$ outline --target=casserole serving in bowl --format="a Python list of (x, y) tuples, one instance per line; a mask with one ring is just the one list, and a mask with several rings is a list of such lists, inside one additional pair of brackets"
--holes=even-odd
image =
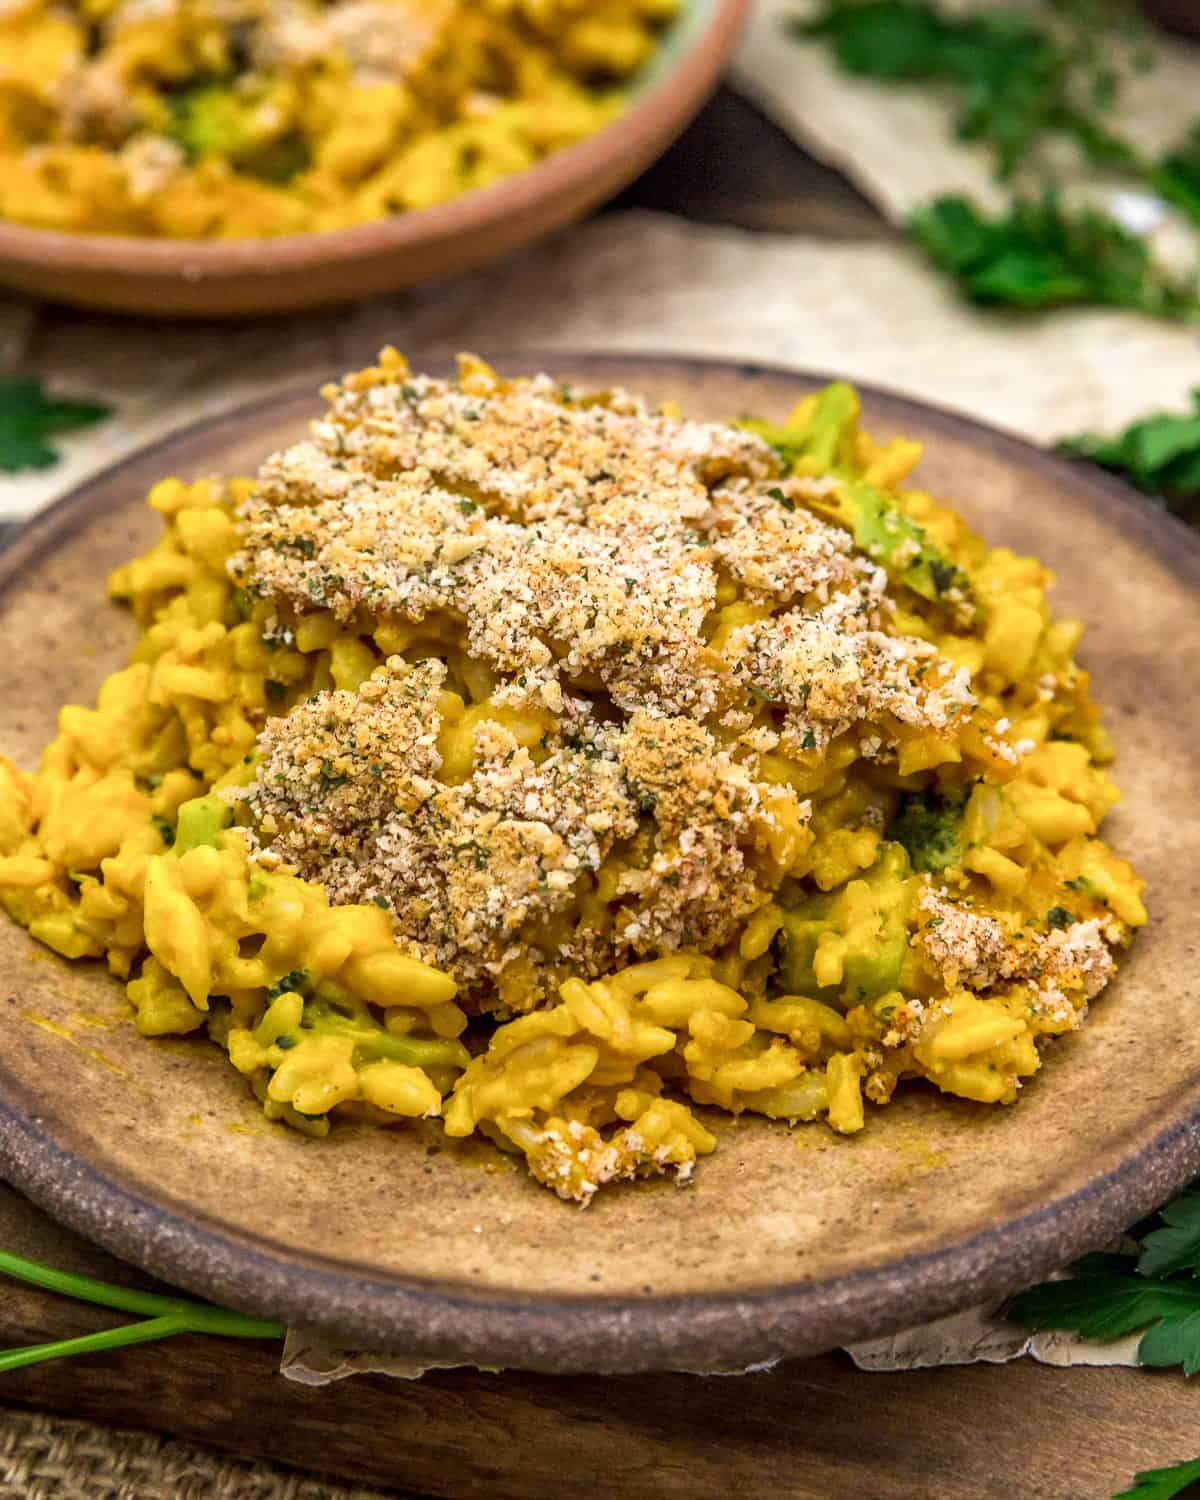
[[(55, 105), (56, 93), (26, 97), (41, 73), (0, 65), (0, 107), (23, 132), (45, 112), (45, 141), (13, 156), (30, 181), (22, 188), (15, 167), (6, 172), (9, 218), (0, 218), (0, 283), (83, 306), (162, 316), (241, 316), (343, 302), (445, 276), (495, 258), (575, 219), (628, 183), (677, 136), (711, 91), (735, 42), (748, 0), (685, 0), (666, 21), (646, 21), (636, 39), (650, 53), (630, 78), (615, 54), (593, 91), (585, 64), (559, 67), (556, 53), (513, 31), (512, 55), (494, 69), (512, 99), (488, 92), (490, 35), (479, 38), (480, 67), (468, 70), (452, 26), (416, 87), (367, 80), (348, 88), (337, 66), (322, 74), (320, 59), (291, 71), (272, 61), (270, 36), (259, 43), (266, 61), (254, 69), (237, 61), (248, 45), (227, 28), (171, 41), (189, 57), (156, 59), (152, 71), (123, 53), (115, 82), (83, 59), (78, 88), (101, 102)], [(71, 193), (88, 193), (107, 172), (122, 184), (134, 176), (149, 218), (122, 187), (126, 209), (115, 214), (107, 186), (89, 212), (67, 213)], [(237, 195), (237, 211), (213, 221), (214, 184)], [(373, 131), (395, 145), (363, 157)], [(168, 77), (176, 63), (190, 69), (187, 88)], [(199, 65), (190, 55), (204, 44), (220, 54)], [(479, 144), (502, 147), (479, 170)], [(488, 139), (457, 141), (463, 131), (485, 132), (501, 121)], [(446, 189), (446, 155), (455, 156), (455, 183)], [(277, 139), (273, 124), (294, 118), (297, 126)], [(358, 130), (349, 114), (370, 107)], [(287, 184), (304, 181), (306, 204)], [(362, 9), (365, 0), (345, 0), (344, 10)], [(89, 35), (70, 42), (82, 54)], [(106, 132), (120, 149), (102, 149)], [(138, 120), (132, 134), (122, 111)]]

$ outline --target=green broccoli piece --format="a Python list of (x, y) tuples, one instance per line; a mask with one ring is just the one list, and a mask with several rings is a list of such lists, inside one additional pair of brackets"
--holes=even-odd
[(237, 155), (233, 159), (240, 170), (261, 180), (277, 186), (285, 186), (311, 165), (311, 155), (307, 144), (299, 134), (291, 132), (282, 137)]
[(830, 893), (811, 893), (785, 908), (780, 957), (779, 979), (784, 992), (817, 996), (828, 1003), (848, 1005), (875, 998), (897, 987), (908, 950), (908, 923), (911, 898), (910, 868), (907, 854), (897, 842), (884, 845), (876, 863), (859, 877), (872, 889), (881, 923), (874, 941), (846, 956), (842, 985), (824, 990), (818, 985), (813, 965), (818, 943), (824, 931), (845, 932), (848, 900), (845, 887)]
[(165, 133), (183, 149), (191, 161), (211, 156), (222, 158), (240, 170), (274, 184), (285, 184), (310, 165), (310, 155), (304, 139), (293, 131), (278, 137), (263, 132), (260, 95), (242, 92), (224, 83), (208, 83), (180, 92), (172, 101), (171, 118)]
[(180, 92), (171, 100), (171, 119), (166, 132), (193, 159), (214, 156), (230, 159), (254, 141), (254, 112), (257, 102), (238, 96), (231, 87), (218, 83), (207, 83)]
[(861, 404), (855, 388), (841, 381), (822, 389), (807, 420), (798, 426), (777, 426), (750, 418), (739, 425), (769, 443), (792, 471), (835, 475), (842, 481), (836, 493), (805, 500), (812, 509), (852, 531), (856, 546), (881, 564), (893, 577), (930, 602), (937, 603), (954, 590), (966, 601), (972, 593), (967, 575), (931, 542), (928, 533), (881, 491), (859, 479), (855, 448)]
[(962, 819), (968, 792), (965, 788), (959, 792), (943, 792), (934, 787), (904, 798), (893, 821), (889, 836), (906, 848), (914, 870), (935, 873), (953, 867), (961, 867), (965, 852), (962, 840)]
[(755, 433), (776, 450), (789, 467), (795, 468), (802, 462), (816, 473), (849, 469), (853, 463), (860, 404), (857, 391), (846, 382), (835, 382), (818, 393), (814, 409), (808, 421), (800, 427), (779, 426), (753, 419), (746, 420), (740, 426)]
[(179, 810), (175, 833), (174, 850), (180, 854), (202, 845), (216, 845), (217, 835), (232, 822), (232, 811), (219, 795), (211, 793), (203, 797), (196, 798), (182, 804)]
[(376, 1020), (365, 1003), (352, 997), (339, 986), (326, 982), (320, 986), (316, 997), (305, 1002), (302, 1023), (302, 1033), (348, 1036), (355, 1040), (355, 1062), (389, 1059), (420, 1068), (443, 1067), (465, 1069), (471, 1057), (461, 1041), (453, 1039), (415, 1037), (389, 1034)]
[(876, 489), (860, 481), (847, 481), (842, 488), (843, 513), (854, 535), (856, 545), (921, 597), (936, 603), (954, 589), (967, 600), (971, 591), (967, 575), (931, 543), (927, 532)]

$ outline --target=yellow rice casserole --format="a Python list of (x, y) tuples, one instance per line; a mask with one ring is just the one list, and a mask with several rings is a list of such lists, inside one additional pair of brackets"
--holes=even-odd
[(482, 1133), (561, 1196), (586, 1204), (601, 1184), (670, 1170), (682, 1182), (716, 1145), (714, 1109), (854, 1131), (908, 1079), (981, 1103), (1013, 1103), (1049, 1038), (1078, 1029), (1145, 913), (1137, 874), (1097, 834), (1118, 794), (1103, 768), (1111, 752), (1075, 653), (1082, 629), (1049, 614), (1045, 566), (979, 540), (950, 508), (904, 482), (921, 451), (911, 440), (877, 444), (860, 429), (857, 394), (840, 383), (802, 400), (784, 425), (694, 422), (621, 390), (581, 391), (543, 376), (509, 381), (469, 356), (451, 381), (416, 374), (389, 348), (376, 365), (331, 386), (309, 438), (267, 459), (256, 479), (162, 480), (148, 496), (165, 529), (151, 551), (116, 570), (109, 586), (143, 630), (129, 665), (106, 679), (94, 708), (68, 706), (36, 773), (0, 760), (0, 899), (36, 938), (72, 960), (107, 957), (145, 1037), (208, 1032), (261, 1100), (266, 1116), (320, 1137), (341, 1117), (388, 1124), (436, 1116), (450, 1138)]
[(0, 0), (0, 217), (51, 230), (191, 238), (249, 237), (334, 229), (433, 205), (517, 172), (606, 124), (621, 108), (620, 88), (647, 60), (679, 0)]

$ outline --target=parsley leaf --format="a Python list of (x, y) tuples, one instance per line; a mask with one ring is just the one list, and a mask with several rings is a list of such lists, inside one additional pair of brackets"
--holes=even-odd
[(1140, 1472), (1136, 1475), (1134, 1488), (1122, 1491), (1112, 1500), (1170, 1500), (1185, 1493), (1190, 1485), (1200, 1483), (1200, 1457), (1171, 1467)]
[[(1105, 126), (1127, 66), (1138, 64), (1136, 51), (1114, 67), (1114, 43), (1134, 40), (1137, 34), (1090, 0), (1057, 0), (1055, 21), (1044, 26), (1017, 8), (958, 13), (928, 0), (825, 0), (814, 19), (789, 23), (792, 34), (826, 41), (844, 72), (889, 83), (919, 83), (950, 92), (955, 102), (957, 136), (990, 147), (1000, 179), (1010, 179), (1043, 140), (1070, 139), (1085, 157), (1153, 189), (1200, 225), (1200, 120), (1177, 148), (1155, 160)], [(1100, 210), (1065, 211), (1051, 188), (1040, 199), (1016, 198), (1006, 217), (988, 221), (962, 196), (940, 197), (916, 212), (909, 225), (913, 237), (941, 269), (955, 277), (971, 300), (986, 305), (1031, 309), (1084, 304), (1128, 307), (1152, 315), (1187, 320), (1200, 318), (1196, 278), (1178, 279), (1156, 266), (1142, 241)]]
[(968, 199), (958, 194), (939, 197), (917, 210), (909, 222), (910, 233), (936, 266), (956, 279), (967, 297), (979, 304), (1029, 310), (1084, 304), (1129, 307), (1155, 316), (1200, 320), (1200, 294), (1193, 279), (1177, 279), (1155, 265), (1145, 244), (1106, 214), (1094, 208), (1067, 210), (1052, 189), (1037, 198), (1017, 198), (1008, 212), (997, 218), (985, 218)]
[(14, 473), (29, 469), (45, 469), (58, 461), (59, 455), (47, 440), (51, 437), (94, 424), (108, 415), (110, 408), (99, 403), (81, 400), (61, 399), (47, 395), (38, 380), (24, 377), (0, 378), (0, 472)]
[(1162, 1209), (1159, 1214), (1163, 1227), (1146, 1234), (1142, 1241), (1142, 1251), (1137, 1267), (1139, 1274), (1148, 1277), (1168, 1275), (1184, 1271), (1200, 1274), (1200, 1190), (1193, 1190), (1185, 1193)]
[(1150, 181), (1160, 194), (1193, 220), (1200, 223), (1200, 120), (1193, 125), (1184, 143), (1174, 151), (1164, 156), (1150, 171)]
[(1140, 1332), (1137, 1357), (1140, 1364), (1155, 1367), (1181, 1366), (1186, 1375), (1200, 1373), (1200, 1181), (1130, 1232), (1139, 1244), (1136, 1252), (1087, 1256), (1071, 1268), (1071, 1278), (1038, 1285), (1011, 1300), (1006, 1313), (1011, 1320), (1037, 1328), (1069, 1329), (1088, 1339), (1105, 1341)]
[(1161, 500), (1168, 508), (1184, 514), (1200, 502), (1200, 387), (1192, 393), (1194, 410), (1180, 414), (1158, 413), (1133, 424), (1115, 437), (1084, 433), (1061, 443), (1059, 448), (1070, 454), (1087, 459), (1127, 478), (1138, 488)]
[(927, 82), (945, 86), (957, 95), (956, 132), (960, 139), (981, 142), (992, 149), (998, 175), (1007, 179), (1041, 137), (1056, 134), (1072, 139), (1087, 158), (1112, 165), (1137, 166), (1135, 150), (1106, 129), (1101, 115), (1114, 101), (1118, 81), (1104, 49), (1096, 46), (1088, 16), (1077, 14), (1054, 30), (1040, 27), (1013, 9), (961, 15), (944, 12), (928, 0), (825, 0), (824, 8), (812, 21), (791, 24), (793, 35), (824, 38), (844, 72), (888, 82)]
[(1137, 1353), (1140, 1364), (1155, 1366), (1182, 1365), (1187, 1376), (1200, 1371), (1200, 1282), (1193, 1280), (1153, 1280), (1126, 1270), (1127, 1258), (1100, 1254), (1079, 1262), (1071, 1279), (1042, 1284), (1016, 1296), (1009, 1305), (1008, 1316), (1014, 1321), (1039, 1329), (1072, 1329), (1088, 1340), (1109, 1341), (1144, 1330)]

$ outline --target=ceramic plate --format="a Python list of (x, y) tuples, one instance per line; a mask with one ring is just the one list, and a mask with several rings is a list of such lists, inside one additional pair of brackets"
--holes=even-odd
[[(1087, 621), (1084, 654), (1120, 749), (1115, 772), (1126, 797), (1105, 831), (1148, 878), (1152, 920), (1083, 1031), (1054, 1044), (1015, 1108), (985, 1108), (914, 1085), (856, 1136), (720, 1118), (719, 1147), (686, 1190), (654, 1182), (607, 1191), (582, 1215), (485, 1151), (460, 1151), (418, 1131), (339, 1127), (322, 1143), (265, 1123), (223, 1054), (196, 1040), (146, 1042), (132, 1030), (121, 989), (99, 965), (67, 965), (0, 920), (0, 1168), (14, 1184), (71, 1226), (160, 1277), (236, 1307), (315, 1325), (353, 1346), (387, 1348), (416, 1360), (590, 1371), (731, 1367), (879, 1335), (1012, 1290), (1105, 1240), (1200, 1172), (1200, 1070), (1195, 913), (1200, 905), (1200, 698), (1195, 685), (1200, 542), (1180, 525), (1118, 486), (970, 421), (868, 390), (865, 419), (876, 434), (912, 433), (928, 443), (918, 478), (953, 501), (993, 541), (1038, 554), (1057, 570), (1056, 609)], [(311, 386), (173, 436), (88, 484), (35, 523), (0, 559), (0, 746), (31, 766), (64, 701), (89, 701), (103, 676), (123, 661), (135, 634), (131, 620), (104, 600), (105, 572), (153, 539), (158, 524), (141, 499), (158, 476), (249, 471), (271, 450), (299, 436), (318, 405)], [(627, 385), (706, 418), (754, 412), (778, 419), (817, 379), (789, 372), (680, 360), (558, 355), (498, 360), (512, 373), (540, 364), (572, 382)]]

